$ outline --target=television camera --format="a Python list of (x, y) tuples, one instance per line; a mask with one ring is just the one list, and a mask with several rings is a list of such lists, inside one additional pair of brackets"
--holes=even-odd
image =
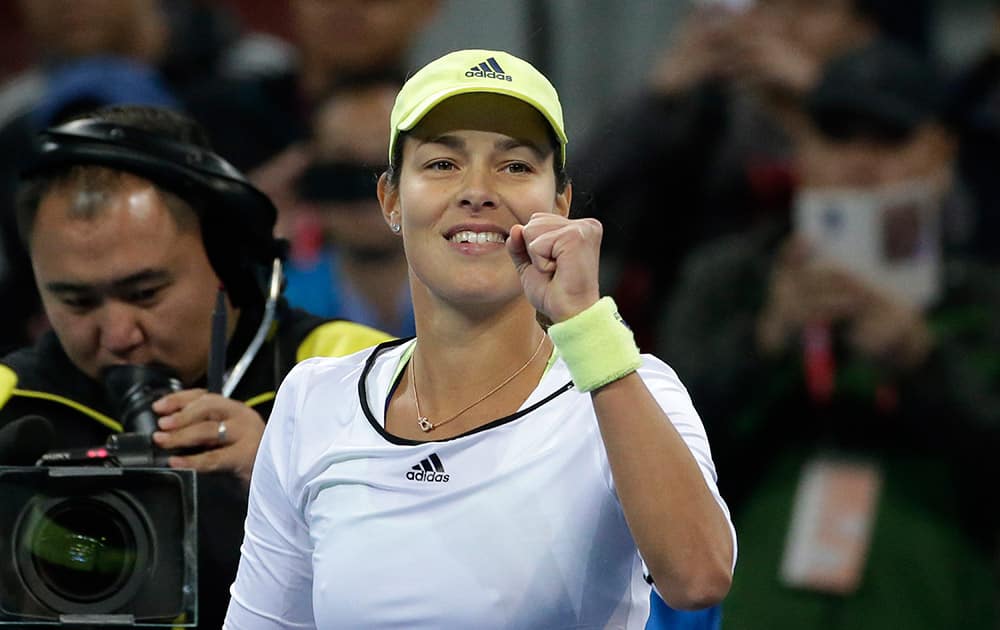
[(158, 366), (124, 365), (107, 368), (102, 376), (108, 399), (113, 402), (124, 431), (111, 436), (104, 445), (68, 450), (47, 450), (54, 434), (51, 423), (38, 415), (18, 419), (0, 430), (0, 463), (25, 463), (23, 457), (40, 453), (35, 465), (0, 466), (0, 588), (0, 624), (22, 626), (38, 624), (93, 627), (124, 626), (155, 627), (194, 626), (197, 622), (197, 553), (196, 480), (194, 471), (167, 468), (166, 461), (170, 453), (156, 447), (151, 438), (158, 422), (151, 403), (182, 385), (170, 371)]

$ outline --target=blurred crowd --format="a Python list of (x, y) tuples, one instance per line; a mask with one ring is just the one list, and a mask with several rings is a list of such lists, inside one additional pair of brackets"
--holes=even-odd
[[(658, 355), (681, 375), (705, 423), (741, 544), (732, 593), (722, 607), (722, 628), (997, 628), (998, 600), (997, 438), (1000, 433), (1000, 257), (1000, 6), (994, 43), (969, 67), (944, 70), (932, 43), (933, 6), (926, 0), (758, 0), (694, 3), (682, 21), (664, 33), (661, 55), (636, 97), (589, 129), (576, 130), (569, 154), (578, 216), (594, 216), (605, 224), (602, 286), (616, 301), (644, 350)], [(21, 0), (16, 5), (34, 60), (0, 86), (0, 345), (5, 351), (30, 343), (47, 326), (13, 219), (17, 174), (36, 131), (100, 104), (139, 103), (179, 108), (206, 126), (216, 150), (248, 174), (280, 207), (279, 229), (290, 244), (286, 297), (318, 315), (356, 320), (402, 337), (414, 334), (403, 247), (384, 226), (374, 194), (378, 174), (385, 168), (389, 110), (409, 67), (407, 52), (440, 11), (437, 0), (288, 0), (288, 40), (271, 39), (245, 29), (231, 5), (191, 0)]]

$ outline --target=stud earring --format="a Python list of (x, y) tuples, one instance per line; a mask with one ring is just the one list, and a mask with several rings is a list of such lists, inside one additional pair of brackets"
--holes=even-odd
[(393, 233), (399, 234), (401, 231), (401, 225), (398, 223), (391, 223), (390, 227)]

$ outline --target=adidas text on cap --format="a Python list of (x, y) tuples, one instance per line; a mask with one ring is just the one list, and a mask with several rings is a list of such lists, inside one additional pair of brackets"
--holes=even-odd
[(447, 98), (466, 93), (493, 93), (510, 96), (529, 104), (539, 111), (551, 126), (558, 140), (560, 165), (565, 165), (567, 137), (565, 133), (562, 110), (556, 90), (545, 76), (527, 62), (506, 52), (487, 50), (470, 49), (451, 52), (429, 63), (412, 76), (404, 85), (398, 94), (391, 115), (389, 158), (391, 163), (399, 132), (413, 129), (427, 113)]

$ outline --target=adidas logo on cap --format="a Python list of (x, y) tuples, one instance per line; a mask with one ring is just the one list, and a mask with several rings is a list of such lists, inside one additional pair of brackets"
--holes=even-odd
[(492, 78), (512, 82), (512, 77), (505, 73), (494, 57), (490, 57), (479, 64), (470, 68), (464, 75), (467, 77)]
[(450, 477), (445, 471), (443, 464), (437, 454), (435, 453), (419, 462), (419, 464), (412, 466), (411, 470), (406, 473), (406, 479), (414, 481), (437, 482), (448, 482)]

